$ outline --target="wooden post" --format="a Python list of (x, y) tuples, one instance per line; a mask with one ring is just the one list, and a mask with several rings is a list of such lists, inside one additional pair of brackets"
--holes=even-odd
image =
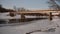
[(25, 21), (25, 17), (22, 13), (21, 15), (21, 21), (24, 22)]
[(49, 17), (50, 22), (52, 19), (52, 12), (50, 12)]

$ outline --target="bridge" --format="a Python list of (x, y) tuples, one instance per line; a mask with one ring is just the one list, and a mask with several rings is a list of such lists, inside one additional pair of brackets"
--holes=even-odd
[(19, 11), (15, 13), (22, 15), (27, 15), (38, 16), (48, 16), (50, 12), (55, 13), (60, 13), (60, 11), (54, 10), (42, 10), (38, 11)]
[[(17, 14), (21, 15), (21, 19), (24, 20), (25, 18), (24, 14), (25, 15), (27, 15), (38, 16), (49, 16), (49, 19), (52, 20), (52, 13), (58, 13), (60, 14), (60, 12), (54, 11), (21, 11), (19, 12), (10, 12), (10, 14), (13, 14), (11, 15), (16, 14)], [(57, 15), (59, 14), (55, 14)]]

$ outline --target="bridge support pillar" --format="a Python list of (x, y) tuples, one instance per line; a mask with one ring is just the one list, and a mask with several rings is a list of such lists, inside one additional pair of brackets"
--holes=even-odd
[(59, 12), (59, 16), (60, 18), (60, 14)]
[(25, 21), (25, 17), (22, 13), (21, 15), (21, 21), (24, 22)]
[(52, 18), (52, 12), (50, 12), (49, 15), (49, 19), (51, 22)]

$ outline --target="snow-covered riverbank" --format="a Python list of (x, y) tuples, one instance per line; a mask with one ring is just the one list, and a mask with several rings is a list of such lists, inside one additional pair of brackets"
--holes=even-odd
[(35, 32), (31, 34), (60, 34), (60, 28), (59, 26), (58, 28), (57, 25), (58, 24), (60, 26), (60, 25), (59, 21), (60, 23), (60, 19), (54, 19), (51, 21), (50, 22), (47, 18), (46, 20), (37, 20), (29, 22), (29, 24), (22, 25), (16, 26), (10, 26), (4, 27), (0, 27), (0, 34), (27, 34), (25, 33), (31, 32), (37, 30), (45, 30), (49, 28), (56, 28), (55, 32)]

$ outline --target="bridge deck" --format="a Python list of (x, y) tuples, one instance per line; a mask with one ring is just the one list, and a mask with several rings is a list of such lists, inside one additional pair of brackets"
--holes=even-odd
[(23, 11), (19, 12), (16, 13), (20, 14), (29, 15), (49, 15), (50, 12), (55, 13), (53, 12), (57, 13), (60, 13), (60, 12), (52, 11), (54, 12), (50, 11)]

